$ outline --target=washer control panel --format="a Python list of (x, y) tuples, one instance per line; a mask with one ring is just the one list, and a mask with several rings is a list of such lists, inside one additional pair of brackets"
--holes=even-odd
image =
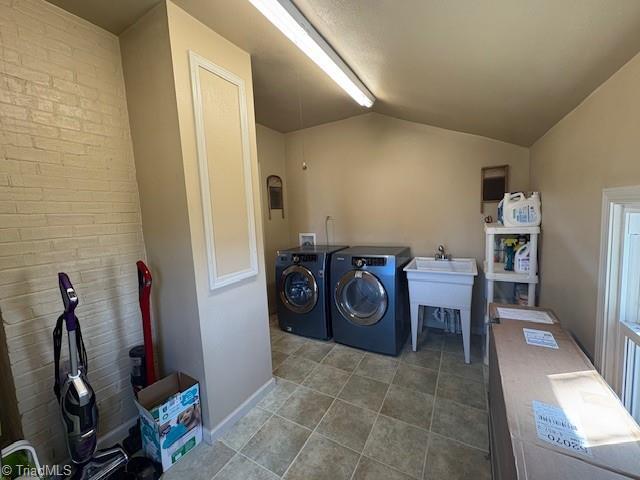
[(301, 254), (297, 253), (289, 254), (282, 254), (282, 253), (278, 255), (277, 262), (281, 265), (297, 264), (306, 263), (304, 264), (316, 263), (318, 260), (318, 254)]
[(386, 257), (352, 257), (352, 265), (358, 268), (362, 268), (367, 266), (372, 267), (376, 267), (385, 266), (387, 261)]

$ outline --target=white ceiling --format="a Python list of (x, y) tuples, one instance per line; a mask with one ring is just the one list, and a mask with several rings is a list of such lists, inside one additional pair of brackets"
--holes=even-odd
[[(640, 50), (640, 0), (293, 0), (303, 13), (352, 68), (378, 99), (373, 109), (392, 116), (486, 136), (526, 146), (530, 145)], [(357, 105), (287, 40), (245, 0), (174, 0), (178, 5), (252, 55), (257, 122), (284, 132), (343, 118), (363, 112)], [(155, 0), (103, 0), (49, 0), (117, 34), (146, 11)]]

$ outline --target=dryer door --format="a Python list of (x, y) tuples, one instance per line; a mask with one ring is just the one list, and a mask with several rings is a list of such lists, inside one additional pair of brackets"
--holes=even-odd
[(315, 278), (311, 271), (303, 266), (299, 265), (292, 265), (285, 269), (282, 274), (280, 280), (280, 297), (283, 304), (291, 311), (302, 314), (307, 313), (315, 307), (318, 299), (318, 286)]
[(358, 270), (353, 270), (346, 273), (337, 284), (335, 294), (336, 305), (338, 309), (343, 316), (354, 324), (367, 326), (372, 325), (380, 321), (386, 312), (388, 301), (388, 297), (383, 285), (376, 276), (366, 271)]

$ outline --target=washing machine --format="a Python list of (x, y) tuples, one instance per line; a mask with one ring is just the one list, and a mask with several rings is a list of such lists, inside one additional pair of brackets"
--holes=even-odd
[(331, 300), (329, 266), (333, 254), (346, 248), (346, 246), (318, 246), (304, 246), (278, 251), (276, 261), (276, 282), (278, 295), (278, 318), (280, 327), (285, 331), (312, 338), (326, 340), (331, 338), (330, 305)]
[(334, 300), (332, 304), (332, 325), (334, 341), (373, 352), (396, 356), (400, 353), (410, 332), (410, 319), (408, 287), (403, 268), (410, 260), (410, 249), (406, 247), (372, 247), (358, 246), (342, 250), (333, 256), (331, 264), (332, 291)]

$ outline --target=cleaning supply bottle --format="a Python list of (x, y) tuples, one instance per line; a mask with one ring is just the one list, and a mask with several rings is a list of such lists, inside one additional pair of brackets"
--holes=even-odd
[(517, 239), (509, 238), (504, 241), (505, 248), (504, 253), (505, 260), (504, 258), (504, 271), (513, 271), (514, 269), (515, 250), (517, 242)]
[(541, 222), (540, 199), (538, 192), (533, 192), (531, 196), (527, 197), (523, 192), (517, 192), (515, 193), (505, 193), (504, 197), (499, 206), (503, 218), (501, 218), (503, 225), (512, 227), (523, 226), (538, 226)]
[(526, 243), (518, 248), (515, 253), (514, 266), (515, 272), (520, 273), (528, 273), (530, 270), (530, 244)]

